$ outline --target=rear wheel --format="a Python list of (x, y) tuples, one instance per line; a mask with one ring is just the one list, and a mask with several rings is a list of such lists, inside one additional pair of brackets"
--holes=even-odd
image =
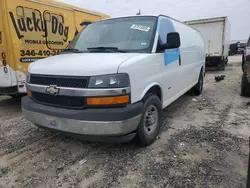
[(144, 104), (144, 108), (137, 132), (137, 141), (138, 141), (140, 145), (145, 146), (152, 144), (156, 139), (159, 133), (162, 120), (162, 107), (160, 99), (155, 95), (153, 94), (148, 94), (143, 100)]
[(229, 64), (228, 63), (228, 57), (226, 57), (225, 61), (225, 65)]
[(241, 96), (246, 97), (250, 97), (250, 84), (245, 73), (244, 73), (242, 77), (241, 88)]
[(191, 92), (195, 94), (196, 95), (200, 95), (202, 93), (203, 89), (203, 71), (201, 71), (199, 77), (198, 83), (191, 89)]

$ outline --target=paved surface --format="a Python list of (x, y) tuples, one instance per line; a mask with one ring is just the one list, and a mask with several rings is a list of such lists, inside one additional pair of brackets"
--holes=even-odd
[[(225, 71), (208, 72), (205, 79), (204, 94), (199, 97), (185, 95), (168, 107), (164, 113), (164, 122), (159, 139), (152, 145), (143, 149), (132, 143), (120, 145), (82, 142), (37, 128), (23, 118), (20, 108), (20, 102), (4, 97), (0, 97), (0, 187), (64, 187), (91, 187), (95, 188), (108, 187), (128, 188), (137, 187), (174, 187), (201, 188), (212, 187), (220, 188), (224, 187), (231, 188), (245, 187), (248, 161), (248, 138), (250, 127), (250, 109), (246, 104), (250, 99), (240, 97), (240, 89), (241, 71), (240, 56), (231, 57)], [(225, 80), (218, 82), (214, 82), (214, 75), (226, 74)]]

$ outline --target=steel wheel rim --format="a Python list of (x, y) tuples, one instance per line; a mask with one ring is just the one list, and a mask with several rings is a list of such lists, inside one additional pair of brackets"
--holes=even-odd
[(146, 134), (148, 135), (152, 135), (155, 131), (157, 127), (158, 123), (158, 111), (156, 106), (154, 105), (150, 105), (147, 109), (144, 116), (144, 129)]

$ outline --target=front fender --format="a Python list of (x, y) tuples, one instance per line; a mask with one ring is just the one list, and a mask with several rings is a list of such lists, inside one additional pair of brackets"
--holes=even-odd
[[(162, 85), (161, 84), (157, 82), (154, 82), (152, 83), (145, 88), (140, 96), (140, 100), (144, 99), (143, 98), (152, 87), (157, 86), (161, 88), (162, 88)], [(161, 90), (161, 96), (163, 96), (162, 89)]]

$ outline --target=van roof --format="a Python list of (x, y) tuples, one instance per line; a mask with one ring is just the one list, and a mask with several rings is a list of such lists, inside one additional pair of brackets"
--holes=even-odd
[[(181, 23), (190, 27), (187, 23), (184, 22), (168, 16), (161, 14), (154, 14), (156, 15), (150, 14), (147, 14), (143, 15), (135, 15), (121, 16), (116, 17), (112, 18), (108, 18), (104, 20), (110, 20), (119, 18), (123, 18), (136, 17), (157, 17), (161, 16), (164, 17), (169, 18), (176, 21)], [(200, 34), (200, 31), (192, 27), (191, 28), (199, 32)]]
[(194, 20), (184, 21), (184, 22), (189, 24), (204, 23), (213, 22), (218, 21), (222, 21), (227, 20), (227, 17), (225, 16), (221, 17), (214, 17), (210, 18), (198, 19)]
[(124, 18), (135, 17), (157, 17), (161, 16), (169, 18), (177, 21), (182, 22), (180, 21), (165, 15), (159, 14), (144, 14), (142, 15), (133, 15), (121, 16), (111, 17), (113, 18), (108, 18), (105, 20), (114, 19)]
[(133, 15), (123, 16), (119, 16), (111, 18), (107, 18), (107, 20), (110, 19), (124, 18), (133, 17), (159, 17), (160, 16), (169, 18), (178, 22), (182, 22), (180, 23), (187, 25), (182, 21), (178, 20), (169, 16), (168, 16), (161, 14), (146, 14), (142, 15)]
[(45, 5), (56, 7), (64, 9), (73, 10), (83, 12), (89, 13), (90, 14), (99, 15), (103, 18), (107, 18), (111, 17), (106, 14), (99, 12), (90, 10), (83, 8), (82, 8), (75, 6), (60, 2), (56, 0), (25, 0), (28, 1), (33, 2)]
[(109, 20), (122, 18), (137, 17), (157, 17), (161, 16), (166, 17), (181, 23), (195, 30), (199, 33), (201, 34), (201, 32), (197, 29), (192, 27), (186, 23), (182, 21), (176, 19), (165, 15), (159, 14), (156, 15), (155, 13), (155, 15), (151, 14), (147, 14), (143, 15), (138, 15), (122, 16), (111, 18), (107, 18), (103, 20)]

